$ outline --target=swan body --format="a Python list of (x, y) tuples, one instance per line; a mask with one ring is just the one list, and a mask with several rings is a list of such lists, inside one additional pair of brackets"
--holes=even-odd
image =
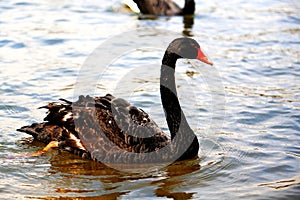
[[(174, 158), (175, 153), (177, 155), (176, 160), (181, 160), (193, 158), (198, 155), (199, 145), (196, 135), (189, 126), (187, 121), (181, 108), (177, 96), (175, 81), (175, 71), (176, 59), (183, 58), (197, 59), (208, 64), (213, 65), (202, 52), (199, 45), (195, 40), (188, 38), (179, 38), (170, 43), (162, 60), (160, 86), (161, 98), (170, 134), (164, 133), (149, 115), (141, 109), (134, 106), (122, 98), (116, 98), (110, 94), (100, 97), (80, 96), (78, 100), (73, 102), (63, 99), (59, 102), (53, 102), (39, 108), (44, 108), (48, 109), (47, 115), (42, 123), (35, 123), (28, 126), (24, 126), (17, 130), (32, 135), (35, 139), (47, 144), (54, 141), (55, 147), (65, 150), (82, 157), (104, 162), (124, 163), (129, 161), (144, 162), (145, 160), (144, 156), (148, 153), (154, 154), (148, 162), (167, 161)], [(161, 149), (165, 149), (165, 153), (157, 154)]]
[[(134, 1), (136, 5), (134, 5), (128, 0), (127, 0), (123, 2), (126, 5), (130, 8), (135, 12), (141, 11), (139, 12), (143, 14), (154, 15), (168, 15), (166, 16), (175, 15), (190, 15), (194, 14), (195, 8), (195, 4), (194, 0), (185, 0), (184, 8), (180, 8), (173, 0), (132, 0)], [(137, 6), (138, 8), (140, 10), (137, 10)]]

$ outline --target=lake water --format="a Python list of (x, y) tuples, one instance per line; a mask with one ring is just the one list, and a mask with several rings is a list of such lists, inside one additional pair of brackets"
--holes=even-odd
[[(83, 0), (73, 1), (13, 1), (0, 1), (0, 195), (0, 199), (36, 199), (53, 198), (67, 199), (76, 197), (84, 199), (169, 199), (295, 199), (300, 196), (300, 29), (300, 2), (295, 0), (237, 1), (223, 2), (215, 0), (207, 1), (198, 0), (194, 19), (183, 19), (183, 17), (161, 17), (154, 19), (139, 19), (138, 15), (124, 11), (120, 0), (102, 1)], [(111, 62), (105, 73), (92, 90), (96, 95), (103, 95), (109, 92), (125, 98), (135, 105), (149, 112), (159, 125), (166, 130), (166, 125), (160, 102), (159, 85), (159, 67), (166, 41), (161, 39), (169, 33), (179, 36), (188, 35), (196, 39), (215, 64), (213, 68), (208, 66), (190, 61), (181, 60), (176, 74), (180, 101), (189, 122), (198, 137), (200, 144), (199, 159), (183, 162), (176, 162), (169, 166), (155, 167), (140, 173), (135, 173), (118, 170), (56, 150), (51, 151), (41, 157), (29, 157), (28, 155), (42, 148), (42, 144), (33, 142), (30, 136), (16, 131), (20, 126), (42, 121), (45, 115), (45, 110), (35, 109), (51, 101), (56, 101), (60, 98), (73, 99), (80, 74), (92, 52), (98, 48), (104, 53), (125, 46), (131, 47), (132, 43), (123, 36), (140, 30), (151, 33), (151, 39), (146, 39), (140, 34), (139, 49), (132, 49)], [(142, 66), (147, 66), (134, 76), (127, 75)], [(110, 42), (110, 48), (103, 48), (103, 43), (112, 39), (119, 42)], [(154, 46), (161, 41), (161, 47)], [(99, 57), (98, 61), (108, 59)], [(157, 68), (149, 68), (157, 64)]]

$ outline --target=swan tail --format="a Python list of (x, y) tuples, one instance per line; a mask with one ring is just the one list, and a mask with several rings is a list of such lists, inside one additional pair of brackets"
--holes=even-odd
[(45, 122), (41, 123), (33, 123), (33, 124), (28, 126), (24, 126), (18, 129), (17, 130), (17, 131), (24, 132), (28, 134), (33, 136), (33, 138), (41, 142), (46, 143), (50, 143), (50, 142), (55, 140), (59, 140), (61, 135), (62, 135), (62, 128), (56, 125), (52, 125)]

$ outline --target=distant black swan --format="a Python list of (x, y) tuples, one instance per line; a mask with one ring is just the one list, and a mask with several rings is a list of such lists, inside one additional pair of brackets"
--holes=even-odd
[(185, 0), (184, 8), (180, 8), (173, 0), (132, 0), (135, 2), (139, 9), (142, 14), (157, 15), (190, 15), (194, 14), (195, 8), (195, 4), (194, 0)]
[[(25, 126), (17, 130), (31, 135), (37, 140), (48, 144), (38, 155), (53, 147), (57, 147), (83, 157), (103, 162), (125, 163), (132, 162), (152, 162), (167, 161), (171, 159), (180, 160), (195, 158), (198, 154), (199, 144), (196, 136), (188, 124), (180, 105), (177, 96), (175, 80), (175, 73), (176, 61), (181, 58), (196, 59), (208, 64), (213, 65), (203, 53), (200, 48), (199, 44), (194, 40), (189, 38), (179, 38), (172, 41), (169, 45), (162, 60), (160, 83), (160, 90), (162, 103), (164, 110), (171, 137), (160, 129), (150, 116), (141, 109), (130, 105), (126, 100), (109, 95), (101, 97), (80, 96), (76, 102), (72, 102), (62, 99), (62, 102), (54, 102), (42, 107), (48, 109), (47, 115), (42, 123), (35, 123), (30, 126)], [(159, 153), (161, 149), (165, 149), (165, 153)], [(148, 154), (151, 158), (146, 158)]]

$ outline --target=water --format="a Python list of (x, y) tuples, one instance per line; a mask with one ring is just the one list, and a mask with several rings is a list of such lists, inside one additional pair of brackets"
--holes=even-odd
[[(299, 144), (300, 134), (300, 37), (300, 29), (299, 2), (274, 0), (260, 1), (233, 1), (224, 3), (219, 1), (196, 1), (197, 7), (193, 28), (184, 28), (183, 17), (165, 17), (141, 20), (134, 14), (120, 11), (121, 5), (119, 0), (105, 1), (16, 1), (0, 1), (0, 100), (0, 179), (0, 196), (4, 199), (25, 198), (36, 199), (53, 197), (65, 199), (75, 197), (113, 199), (166, 198), (185, 199), (294, 199), (300, 195), (300, 148)], [(166, 33), (171, 31), (180, 35), (185, 34), (193, 36), (201, 45), (215, 65), (214, 69), (204, 66), (199, 69), (186, 61), (180, 61), (177, 75), (178, 79), (180, 101), (190, 123), (197, 135), (201, 145), (198, 160), (175, 163), (167, 167), (150, 169), (142, 174), (135, 174), (115, 170), (96, 163), (84, 160), (64, 152), (52, 151), (41, 157), (33, 158), (25, 156), (42, 148), (41, 143), (31, 143), (30, 136), (14, 131), (21, 126), (41, 121), (46, 112), (35, 108), (62, 97), (72, 100), (77, 76), (83, 64), (90, 54), (103, 42), (115, 35), (139, 28), (158, 28)], [(109, 74), (98, 84), (95, 93), (102, 95), (108, 92), (114, 92), (114, 87), (131, 68), (149, 63), (159, 63), (162, 56), (161, 50), (149, 49), (129, 53), (116, 60)], [(162, 128), (166, 129), (158, 91), (158, 77), (153, 77), (150, 82), (139, 80), (142, 85), (131, 92), (130, 84), (124, 84), (125, 91), (118, 93), (133, 103), (149, 112)], [(212, 80), (208, 80), (206, 74), (212, 74)], [(152, 36), (155, 41), (161, 33)], [(126, 41), (114, 45), (127, 45)]]

